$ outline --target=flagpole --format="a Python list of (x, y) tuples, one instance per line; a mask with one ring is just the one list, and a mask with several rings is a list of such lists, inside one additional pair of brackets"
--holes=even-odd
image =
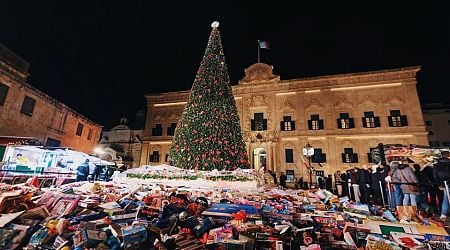
[(260, 63), (260, 48), (259, 41), (261, 40), (257, 40), (257, 45), (258, 51), (257, 56), (258, 54), (257, 62)]

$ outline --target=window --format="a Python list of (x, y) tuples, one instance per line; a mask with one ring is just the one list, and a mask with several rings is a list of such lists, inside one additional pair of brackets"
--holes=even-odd
[(349, 113), (339, 113), (339, 117), (337, 120), (337, 124), (338, 128), (343, 129), (347, 129), (354, 128), (354, 119), (349, 117)]
[(308, 129), (311, 130), (323, 130), (324, 128), (324, 126), (323, 119), (320, 119), (319, 115), (311, 115), (311, 120), (308, 120)]
[(89, 140), (93, 139), (92, 138), (92, 128), (89, 128), (87, 138)]
[(353, 149), (351, 148), (344, 148), (344, 153), (342, 153), (342, 162), (345, 163), (357, 163), (358, 161), (358, 155), (355, 153), (353, 153)]
[(26, 96), (25, 95), (21, 109), (21, 113), (31, 117), (33, 114), (34, 109), (36, 101), (33, 98)]
[(162, 124), (156, 124), (154, 129), (153, 127), (152, 129), (152, 136), (162, 136)]
[(426, 126), (432, 126), (432, 121), (425, 121)]
[(408, 126), (407, 120), (407, 116), (405, 115), (401, 115), (400, 110), (390, 110), (390, 116), (388, 116), (388, 120), (390, 128), (391, 127), (397, 127)]
[(440, 147), (440, 145), (439, 141), (431, 141), (429, 142), (431, 147)]
[(314, 148), (314, 154), (311, 159), (313, 163), (322, 163), (326, 162), (326, 154), (323, 153), (321, 148)]
[(448, 125), (450, 125), (450, 120), (448, 120)]
[(370, 112), (364, 112), (364, 117), (362, 117), (362, 123), (364, 128), (373, 128), (380, 127), (380, 121), (379, 117), (375, 117), (373, 111), (368, 111)]
[(171, 126), (167, 128), (167, 134), (168, 136), (172, 136), (174, 135), (177, 124), (178, 123), (171, 123)]
[(254, 113), (254, 119), (251, 119), (251, 130), (254, 131), (258, 131), (267, 130), (267, 119), (264, 119), (263, 113)]
[(445, 147), (450, 147), (450, 142), (442, 142), (442, 145)]
[(429, 135), (434, 135), (434, 132), (433, 131), (429, 131), (428, 134)]
[(291, 131), (295, 130), (295, 122), (291, 120), (291, 116), (283, 116), (283, 121), (280, 122), (280, 127), (281, 131)]
[(153, 151), (153, 152), (150, 156), (150, 162), (159, 162), (159, 152), (157, 151)]
[(292, 183), (296, 181), (295, 180), (294, 170), (286, 170), (286, 182)]
[(3, 106), (6, 100), (6, 98), (9, 88), (7, 85), (0, 83), (0, 106)]
[(76, 133), (76, 135), (81, 136), (82, 134), (84, 125), (82, 123), (78, 123)]
[(294, 163), (293, 154), (293, 149), (285, 149), (285, 162), (288, 163)]

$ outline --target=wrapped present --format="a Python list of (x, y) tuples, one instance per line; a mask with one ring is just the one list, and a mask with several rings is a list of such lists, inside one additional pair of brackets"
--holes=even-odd
[(176, 236), (175, 242), (174, 242), (177, 247), (177, 249), (182, 250), (188, 249), (191, 250), (196, 250), (205, 249), (205, 247), (201, 241), (196, 237), (189, 233), (181, 233)]
[(129, 225), (131, 226), (126, 226), (121, 228), (124, 247), (125, 249), (132, 248), (138, 246), (144, 242), (147, 238), (147, 230), (144, 225)]
[(77, 207), (80, 196), (67, 194), (68, 195), (65, 195), (60, 199), (58, 201), (51, 211), (51, 215), (63, 216), (67, 215), (73, 211)]
[(233, 231), (231, 226), (228, 225), (220, 228), (211, 229), (210, 231), (209, 231), (207, 243), (205, 244), (210, 244), (221, 243), (224, 241), (233, 237)]

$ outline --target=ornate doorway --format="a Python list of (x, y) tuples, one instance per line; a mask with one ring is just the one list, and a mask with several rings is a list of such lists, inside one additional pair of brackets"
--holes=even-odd
[(259, 167), (266, 166), (265, 170), (269, 169), (268, 168), (266, 164), (267, 156), (266, 152), (264, 148), (260, 147), (261, 148), (255, 148), (253, 151), (253, 168), (257, 170), (261, 168)]

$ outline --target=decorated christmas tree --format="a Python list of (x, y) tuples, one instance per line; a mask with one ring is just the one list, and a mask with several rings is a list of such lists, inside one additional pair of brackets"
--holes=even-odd
[(219, 22), (213, 22), (212, 28), (207, 47), (194, 81), (188, 101), (177, 125), (169, 155), (171, 163), (175, 167), (203, 170), (223, 169), (230, 170), (249, 167), (248, 158), (243, 138), (238, 114), (230, 82), (218, 28)]

